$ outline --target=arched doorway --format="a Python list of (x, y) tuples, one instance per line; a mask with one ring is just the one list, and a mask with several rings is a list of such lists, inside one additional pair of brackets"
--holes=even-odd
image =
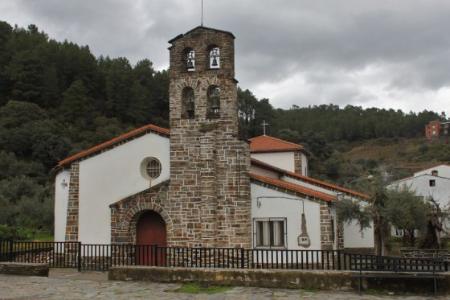
[[(163, 247), (167, 247), (166, 224), (162, 217), (156, 211), (145, 211), (140, 216), (136, 225), (136, 235), (137, 253), (138, 263), (142, 265), (164, 265), (165, 261), (165, 255), (166, 251)], [(154, 247), (155, 245), (159, 248)]]

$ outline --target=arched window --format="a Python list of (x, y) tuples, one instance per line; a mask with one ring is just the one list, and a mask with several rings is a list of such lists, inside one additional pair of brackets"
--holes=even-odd
[(219, 69), (220, 67), (220, 48), (216, 46), (213, 46), (209, 47), (209, 68), (212, 69)]
[(182, 113), (181, 117), (184, 119), (193, 119), (195, 116), (195, 100), (194, 91), (191, 87), (187, 87), (183, 89), (182, 96)]
[(208, 103), (207, 117), (211, 119), (220, 117), (220, 88), (216, 86), (211, 86), (208, 88), (207, 97)]
[(184, 54), (183, 58), (186, 68), (187, 71), (195, 71), (195, 51), (191, 48), (187, 48), (184, 50)]

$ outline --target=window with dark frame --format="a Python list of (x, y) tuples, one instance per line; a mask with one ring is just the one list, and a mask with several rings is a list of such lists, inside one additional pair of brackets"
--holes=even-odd
[(159, 160), (155, 158), (149, 158), (146, 165), (146, 172), (149, 177), (153, 179), (155, 179), (159, 177), (161, 173), (161, 164)]
[(255, 243), (255, 247), (266, 248), (286, 248), (286, 234), (287, 236), (286, 227), (286, 218), (265, 218), (263, 219), (254, 219), (254, 227)]
[(207, 111), (207, 118), (212, 119), (221, 117), (220, 116), (220, 88), (217, 86), (213, 85), (208, 88), (207, 95), (207, 106), (208, 104)]
[(194, 119), (195, 117), (195, 98), (194, 91), (191, 87), (187, 87), (183, 89), (182, 96), (182, 113), (181, 117), (184, 119)]
[(334, 243), (336, 238), (335, 233), (335, 222), (334, 217), (331, 217), (330, 222), (331, 222), (330, 226), (331, 224), (331, 232), (332, 236), (332, 240)]
[(429, 186), (431, 187), (435, 187), (436, 186), (436, 182), (433, 178), (432, 180), (429, 180)]

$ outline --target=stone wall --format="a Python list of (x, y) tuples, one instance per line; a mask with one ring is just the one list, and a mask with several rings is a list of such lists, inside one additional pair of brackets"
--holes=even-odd
[(321, 245), (321, 249), (324, 250), (332, 250), (334, 245), (334, 238), (337, 238), (334, 236), (333, 227), (330, 220), (332, 220), (331, 211), (330, 207), (328, 203), (321, 203), (320, 208), (320, 219)]
[(302, 169), (302, 153), (299, 151), (295, 151), (294, 154), (294, 172), (302, 175), (306, 175), (307, 174), (303, 174)]
[[(171, 159), (171, 178), (167, 203), (167, 212), (173, 220), (173, 231), (168, 234), (168, 243), (172, 246), (205, 247), (240, 247), (249, 248), (251, 244), (251, 216), (250, 185), (248, 174), (250, 163), (248, 143), (238, 140), (238, 122), (237, 89), (234, 77), (234, 38), (230, 33), (200, 27), (173, 41), (170, 50), (170, 95)], [(213, 119), (208, 118), (207, 103), (207, 90), (212, 85), (220, 87), (220, 117)], [(193, 88), (195, 99), (195, 117), (191, 119), (182, 119), (182, 94), (185, 87)], [(213, 45), (220, 47), (220, 69), (208, 69), (208, 48)], [(195, 50), (196, 64), (196, 71), (187, 71), (184, 53), (187, 48)]]
[[(171, 283), (184, 283), (193, 282), (208, 285), (233, 286), (251, 286), (269, 288), (283, 288), (302, 289), (344, 291), (358, 290), (359, 278), (354, 276), (359, 272), (339, 271), (319, 271), (297, 270), (274, 270), (200, 269), (148, 267), (114, 267), (109, 270), (108, 276), (109, 280), (129, 281), (130, 280)], [(374, 290), (380, 290), (384, 292), (391, 291), (396, 294), (409, 293), (430, 294), (433, 290), (433, 280), (428, 278), (399, 278), (387, 275), (383, 278), (362, 278), (362, 285), (363, 291), (369, 289)], [(437, 281), (439, 294), (448, 294), (450, 290), (450, 273), (444, 273)]]
[(146, 211), (151, 210), (160, 214), (166, 224), (167, 236), (174, 236), (173, 227), (173, 223), (167, 212), (172, 208), (167, 206), (168, 181), (162, 183), (137, 194), (131, 196), (110, 205), (111, 211), (111, 243), (130, 243), (134, 244), (136, 241), (136, 224), (141, 214)]
[(49, 267), (47, 264), (25, 263), (18, 263), (10, 262), (4, 263), (3, 261), (0, 265), (0, 274), (12, 275), (35, 276), (41, 276), (48, 277), (49, 271)]
[(65, 241), (78, 241), (79, 212), (79, 162), (75, 162), (71, 164), (70, 169), (69, 196), (67, 210), (67, 215), (66, 228)]
[(114, 267), (109, 270), (108, 276), (109, 280), (119, 280), (126, 281), (131, 280), (172, 283), (175, 282), (194, 282), (202, 284), (211, 284), (225, 286), (250, 286), (270, 288), (293, 288), (312, 289), (335, 290), (351, 290), (352, 286), (352, 278), (350, 272), (331, 271), (309, 271), (287, 270), (244, 270), (230, 269), (226, 270), (214, 269), (162, 268), (158, 267)]

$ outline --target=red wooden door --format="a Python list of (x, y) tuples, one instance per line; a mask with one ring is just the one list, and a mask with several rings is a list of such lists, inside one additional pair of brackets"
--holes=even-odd
[(153, 211), (143, 212), (137, 223), (136, 234), (136, 240), (137, 248), (136, 253), (138, 260), (138, 264), (143, 265), (156, 265), (161, 266), (165, 264), (165, 254), (166, 252), (164, 248), (158, 248), (155, 254), (155, 246), (162, 247), (166, 247), (167, 243), (165, 222), (159, 214)]

